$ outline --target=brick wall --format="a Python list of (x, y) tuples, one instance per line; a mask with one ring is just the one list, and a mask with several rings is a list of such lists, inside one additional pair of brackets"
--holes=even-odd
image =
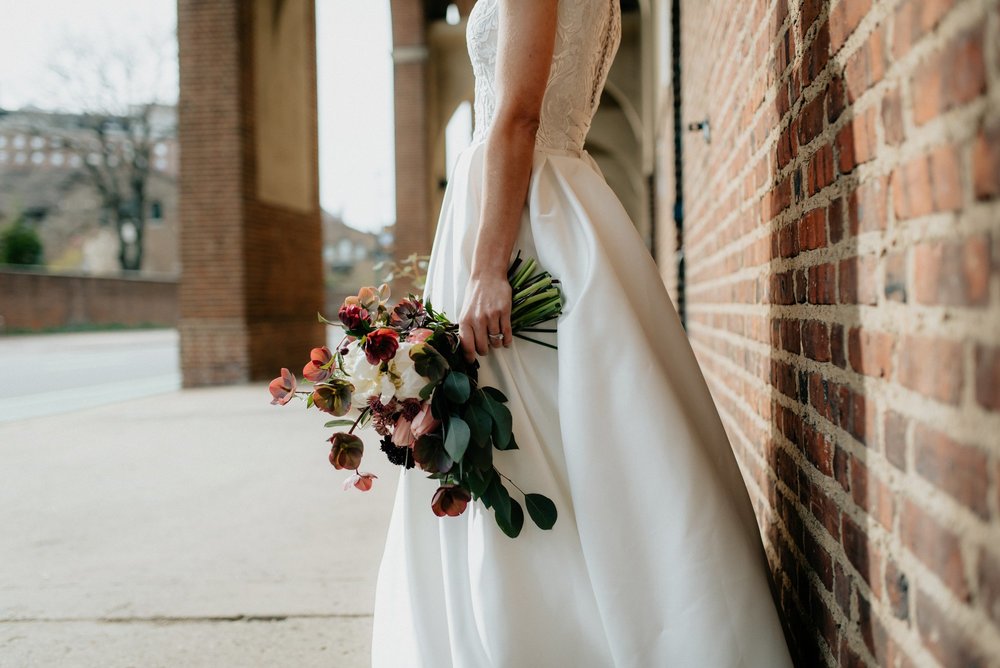
[[(742, 12), (723, 0), (681, 2), (684, 121), (711, 117), (712, 144), (689, 132), (683, 141), (688, 324), (692, 341), (749, 481), (799, 665), (986, 666), (1000, 662), (1000, 164), (1000, 4), (991, 0), (805, 0), (748, 0)], [(661, 248), (660, 264), (672, 266), (669, 250)]]
[(98, 277), (79, 275), (59, 275), (16, 270), (0, 271), (0, 331), (33, 330), (89, 325), (143, 325), (152, 324), (168, 327), (176, 327), (178, 315), (177, 297), (178, 285), (176, 280)]

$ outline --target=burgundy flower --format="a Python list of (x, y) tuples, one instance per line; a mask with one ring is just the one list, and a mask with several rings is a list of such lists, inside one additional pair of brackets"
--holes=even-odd
[(347, 330), (354, 331), (366, 328), (370, 323), (368, 310), (359, 304), (349, 304), (345, 302), (339, 309), (338, 316), (340, 320)]
[(396, 421), (392, 433), (392, 441), (396, 446), (403, 447), (409, 447), (413, 445), (415, 438), (411, 428), (411, 421), (402, 415)]
[(281, 376), (272, 380), (269, 385), (269, 390), (273, 398), (270, 404), (284, 405), (288, 403), (295, 395), (297, 384), (296, 377), (286, 368), (281, 368)]
[(358, 469), (363, 455), (364, 446), (362, 441), (358, 436), (344, 432), (337, 432), (329, 440), (332, 445), (329, 457), (330, 463), (337, 469)]
[(311, 349), (310, 356), (310, 361), (303, 367), (303, 375), (306, 380), (315, 383), (319, 383), (325, 381), (332, 373), (332, 369), (328, 366), (332, 359), (332, 352), (325, 346)]
[(343, 488), (346, 492), (352, 486), (363, 492), (369, 491), (372, 487), (374, 479), (378, 479), (376, 475), (369, 473), (364, 473), (357, 471), (344, 481)]
[(440, 420), (433, 417), (431, 409), (430, 402), (426, 402), (421, 407), (420, 411), (413, 419), (410, 427), (412, 435), (414, 439), (418, 438), (437, 429), (440, 425)]
[(422, 325), (426, 319), (426, 312), (422, 303), (416, 299), (403, 299), (395, 306), (390, 316), (390, 321), (392, 325), (404, 330)]
[(435, 493), (432, 499), (432, 509), (435, 515), (439, 517), (449, 516), (454, 517), (462, 514), (471, 500), (471, 496), (469, 492), (460, 486), (452, 485), (441, 485)]
[(399, 336), (395, 329), (383, 327), (375, 330), (366, 336), (364, 347), (366, 358), (369, 364), (376, 365), (393, 358), (397, 351), (399, 344)]

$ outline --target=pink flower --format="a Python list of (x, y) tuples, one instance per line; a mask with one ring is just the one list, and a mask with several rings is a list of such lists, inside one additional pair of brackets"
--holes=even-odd
[(433, 417), (430, 404), (428, 402), (423, 404), (420, 410), (414, 418), (410, 427), (411, 432), (414, 439), (418, 438), (437, 429), (441, 421)]
[(396, 422), (392, 432), (392, 442), (399, 447), (408, 447), (412, 446), (415, 440), (415, 436), (412, 431), (411, 425), (411, 421), (401, 415)]
[(391, 359), (395, 356), (399, 343), (399, 336), (395, 329), (383, 327), (375, 330), (367, 335), (365, 339), (364, 348), (368, 363), (374, 366)]
[(344, 480), (343, 487), (344, 491), (348, 491), (352, 486), (363, 492), (370, 491), (373, 485), (373, 480), (378, 478), (373, 474), (356, 471), (348, 478)]
[(272, 397), (271, 405), (285, 405), (295, 396), (295, 392), (297, 385), (296, 377), (286, 368), (281, 368), (281, 376), (272, 380), (269, 385), (269, 390), (273, 398)]
[(434, 333), (433, 330), (426, 328), (416, 328), (409, 333), (407, 337), (407, 341), (413, 343), (419, 343), (424, 341)]
[(462, 514), (465, 510), (471, 498), (471, 496), (468, 491), (461, 487), (453, 485), (442, 485), (435, 493), (432, 499), (432, 509), (435, 515), (439, 517), (449, 516), (454, 517)]
[(306, 380), (315, 383), (319, 383), (325, 381), (333, 373), (331, 368), (322, 368), (330, 363), (332, 359), (332, 352), (325, 346), (311, 349), (310, 356), (310, 361), (303, 367), (303, 375)]
[(358, 330), (370, 324), (369, 313), (367, 309), (358, 304), (349, 304), (346, 302), (339, 308), (338, 317), (347, 330)]

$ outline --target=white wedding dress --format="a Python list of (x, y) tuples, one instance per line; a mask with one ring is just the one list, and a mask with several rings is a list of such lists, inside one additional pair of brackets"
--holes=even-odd
[[(551, 531), (541, 531), (528, 518), (518, 539), (507, 538), (479, 501), (458, 518), (436, 518), (429, 505), (437, 484), (416, 468), (401, 475), (377, 587), (372, 652), (376, 668), (790, 667), (791, 663), (768, 585), (767, 568), (751, 504), (713, 401), (656, 267), (627, 214), (583, 145), (621, 35), (619, 0), (560, 0), (555, 51), (544, 102), (526, 205), (516, 246), (562, 281), (565, 303), (556, 334), (539, 334), (558, 344), (557, 351), (520, 339), (481, 358), (480, 383), (499, 387), (508, 396), (519, 450), (496, 453), (495, 465), (526, 491), (544, 493), (556, 503), (560, 517)], [(499, 0), (479, 0), (469, 18), (466, 34), (476, 79), (474, 143), (459, 155), (447, 188), (433, 246), (424, 296), (454, 320), (460, 315), (481, 210), (485, 136), (493, 114)]]

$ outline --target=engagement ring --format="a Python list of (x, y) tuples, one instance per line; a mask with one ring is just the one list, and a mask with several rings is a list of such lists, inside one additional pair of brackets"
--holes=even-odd
[(496, 334), (489, 334), (488, 337), (490, 340), (502, 339), (504, 335), (502, 333), (498, 333)]

